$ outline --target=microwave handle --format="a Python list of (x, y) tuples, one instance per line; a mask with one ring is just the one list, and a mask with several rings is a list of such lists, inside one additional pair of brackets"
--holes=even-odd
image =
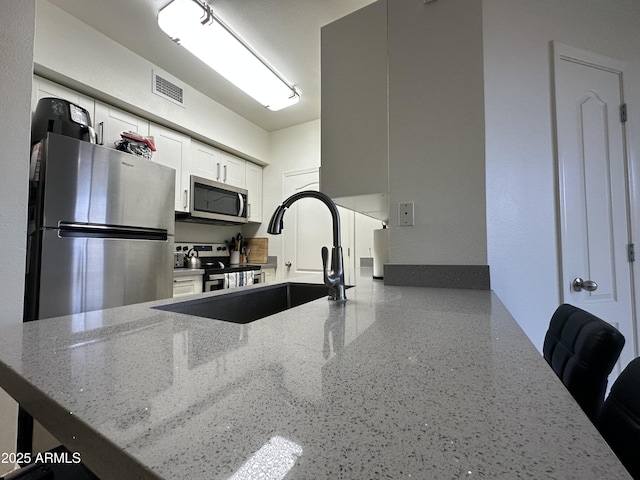
[(238, 196), (240, 204), (238, 214), (238, 216), (242, 216), (242, 212), (244, 211), (244, 198), (242, 194), (238, 192)]

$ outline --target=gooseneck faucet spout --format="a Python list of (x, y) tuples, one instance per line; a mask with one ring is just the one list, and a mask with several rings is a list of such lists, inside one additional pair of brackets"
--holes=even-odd
[(344, 270), (342, 249), (340, 241), (340, 218), (338, 209), (334, 202), (327, 195), (317, 191), (309, 191), (297, 192), (285, 200), (281, 205), (277, 207), (270, 220), (267, 231), (271, 234), (280, 234), (283, 227), (283, 219), (286, 209), (298, 200), (302, 198), (315, 198), (320, 200), (329, 208), (332, 217), (333, 237), (333, 244), (330, 264), (328, 267), (328, 251), (327, 247), (322, 247), (322, 254), (324, 283), (329, 288), (329, 298), (333, 300), (346, 300), (344, 277)]

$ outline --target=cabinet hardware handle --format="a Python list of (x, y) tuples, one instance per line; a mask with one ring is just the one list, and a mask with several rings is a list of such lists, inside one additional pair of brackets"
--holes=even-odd
[(224, 165), (223, 170), (224, 171), (223, 182), (226, 182), (227, 180), (227, 165)]
[(218, 161), (217, 166), (216, 180), (220, 180), (220, 161), (219, 163)]
[(98, 143), (100, 145), (104, 145), (104, 122), (99, 122), (100, 139)]
[(186, 210), (188, 207), (188, 191), (186, 188), (184, 191), (184, 209)]

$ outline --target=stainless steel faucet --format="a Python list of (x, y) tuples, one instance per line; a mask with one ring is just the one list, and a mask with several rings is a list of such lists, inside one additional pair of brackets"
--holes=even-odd
[(290, 207), (293, 203), (302, 198), (315, 198), (320, 200), (329, 208), (332, 217), (333, 231), (333, 244), (331, 257), (330, 270), (327, 265), (328, 259), (328, 250), (326, 246), (322, 248), (323, 273), (324, 281), (329, 290), (329, 298), (333, 300), (346, 300), (344, 276), (344, 270), (342, 248), (340, 242), (340, 221), (339, 212), (337, 207), (330, 197), (320, 192), (308, 190), (296, 193), (285, 200), (274, 212), (269, 223), (267, 231), (271, 234), (280, 234), (283, 227), (283, 219), (286, 209)]

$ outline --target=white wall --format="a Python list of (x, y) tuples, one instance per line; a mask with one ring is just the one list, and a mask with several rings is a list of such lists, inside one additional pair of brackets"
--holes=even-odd
[(175, 243), (183, 242), (206, 243), (223, 243), (227, 240), (229, 240), (246, 227), (244, 226), (223, 226), (206, 224), (202, 224), (190, 222), (175, 222)]
[[(420, 1), (390, 1), (388, 6), (389, 102), (390, 238), (390, 262), (404, 264), (436, 264), (487, 265), (485, 190), (482, 30), (482, 3), (466, 0), (446, 0), (425, 5)], [(415, 201), (415, 227), (397, 227), (397, 203)]]
[(486, 132), (487, 220), (488, 252), (492, 287), (535, 344), (540, 349), (551, 315), (560, 301), (558, 237), (556, 207), (556, 164), (554, 160), (551, 57), (550, 41), (555, 40), (566, 44), (623, 60), (632, 63), (632, 78), (626, 79), (626, 93), (630, 111), (636, 118), (635, 123), (629, 122), (632, 168), (638, 168), (636, 152), (640, 151), (637, 114), (640, 110), (640, 37), (637, 32), (640, 21), (640, 2), (632, 0), (483, 0), (484, 69)]
[[(0, 179), (0, 240), (6, 251), (0, 274), (0, 300), (2, 307), (0, 326), (17, 325), (22, 323), (26, 244), (26, 225), (28, 190), (28, 166), (30, 135), (30, 107), (33, 49), (33, 39), (35, 27), (35, 0), (3, 0), (2, 8), (3, 12), (0, 16), (0, 81), (0, 109), (2, 113), (0, 123), (0, 163), (2, 171)], [(15, 452), (15, 442), (17, 415), (17, 405), (4, 391), (0, 390), (0, 452)], [(0, 463), (0, 476), (13, 466)]]
[(37, 25), (34, 62), (37, 73), (89, 95), (148, 118), (171, 128), (182, 129), (191, 135), (222, 147), (249, 159), (269, 163), (269, 133), (185, 84), (186, 109), (151, 93), (151, 72), (156, 66), (83, 23), (45, 0), (37, 2)]

